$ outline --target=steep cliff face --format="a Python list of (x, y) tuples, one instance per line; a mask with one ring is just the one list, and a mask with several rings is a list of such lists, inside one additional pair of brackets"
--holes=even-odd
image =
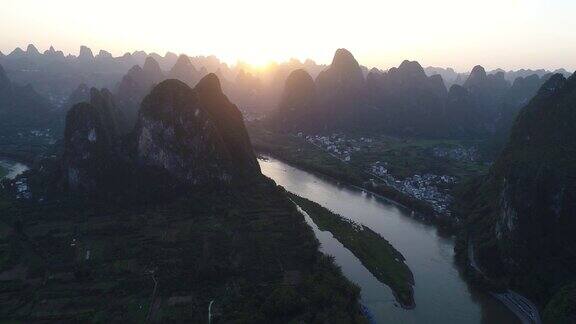
[(147, 57), (142, 68), (137, 65), (131, 68), (125, 76), (121, 80), (115, 93), (118, 103), (122, 108), (131, 127), (135, 125), (142, 100), (150, 91), (154, 85), (163, 80), (164, 76), (157, 62), (151, 57)]
[(576, 121), (576, 77), (565, 78), (558, 74), (547, 81), (527, 106), (522, 109), (513, 127), (509, 141), (504, 150), (491, 169), (489, 175), (462, 197), (467, 204), (468, 223), (466, 229), (469, 235), (469, 242), (475, 246), (481, 264), (492, 276), (508, 278), (512, 284), (544, 301), (561, 285), (575, 278), (572, 260), (576, 257), (576, 213), (576, 132), (574, 128)]
[(77, 88), (69, 95), (67, 100), (63, 107), (64, 111), (66, 111), (75, 105), (82, 102), (86, 102), (89, 101), (90, 97), (90, 88), (84, 83), (80, 83)]
[(121, 174), (122, 164), (126, 159), (127, 155), (123, 152), (121, 142), (128, 129), (123, 115), (116, 106), (111, 93), (106, 89), (99, 90), (93, 87), (90, 91), (90, 103), (84, 102), (75, 105), (67, 112), (64, 136), (64, 150), (62, 158), (62, 169), (65, 181), (64, 186), (73, 192), (98, 193), (114, 190), (114, 186), (126, 176)]
[(230, 104), (220, 90), (217, 78), (213, 74), (202, 79), (194, 90), (178, 80), (168, 80), (161, 83), (144, 99), (135, 132), (137, 139), (137, 160), (140, 164), (160, 169), (189, 185), (199, 185), (215, 183), (229, 183), (244, 176), (259, 174), (259, 168), (238, 110)]
[(412, 135), (436, 135), (445, 129), (439, 126), (445, 117), (443, 109), (447, 91), (441, 76), (427, 77), (422, 67), (418, 62), (405, 60), (396, 68), (392, 68), (385, 73), (372, 72), (369, 76), (370, 83), (369, 87), (370, 91), (371, 104), (377, 109), (366, 119), (366, 123), (376, 129), (384, 129), (390, 132)]
[(496, 109), (509, 88), (510, 88), (509, 82), (505, 80), (504, 73), (500, 72), (488, 75), (482, 66), (475, 66), (468, 78), (463, 85), (470, 93), (480, 111), (488, 115), (494, 114)]
[(270, 120), (271, 126), (276, 129), (291, 132), (313, 130), (318, 124), (317, 118), (323, 118), (318, 115), (318, 101), (316, 87), (313, 79), (304, 69), (298, 69), (291, 72), (286, 80), (285, 85), (277, 111)]
[[(574, 214), (576, 187), (576, 134), (573, 127), (576, 122), (576, 76), (566, 80), (562, 75), (554, 75), (540, 90), (536, 97), (520, 113), (512, 130), (509, 142), (501, 156), (494, 165), (492, 177), (501, 182), (501, 196), (500, 217), (496, 224), (496, 236), (501, 241), (517, 242), (520, 249), (510, 246), (505, 250), (511, 259), (521, 251), (523, 245), (537, 251), (549, 238), (556, 249), (561, 247), (567, 231), (576, 230), (576, 218)], [(567, 243), (575, 247), (576, 241), (573, 237)]]
[(336, 51), (330, 66), (319, 74), (316, 80), (320, 93), (324, 96), (332, 96), (337, 95), (342, 92), (354, 92), (362, 90), (364, 83), (364, 77), (359, 64), (351, 53), (345, 49), (341, 48)]
[(77, 192), (96, 192), (108, 187), (110, 169), (113, 168), (112, 162), (113, 146), (111, 139), (111, 135), (103, 121), (103, 117), (98, 109), (89, 103), (80, 103), (72, 107), (68, 112), (66, 118), (66, 125), (64, 137), (65, 145), (62, 161), (64, 174), (66, 181), (66, 185), (69, 190)]
[(231, 182), (232, 175), (229, 171), (232, 167), (232, 161), (228, 159), (229, 155), (214, 122), (205, 110), (201, 109), (197, 94), (185, 84), (176, 80), (167, 80), (158, 85), (144, 100), (136, 128), (137, 140), (137, 158), (138, 162), (147, 166), (157, 167), (186, 182), (194, 185), (208, 182), (213, 179), (219, 182)]
[(90, 89), (90, 103), (99, 111), (100, 115), (103, 120), (103, 124), (106, 128), (112, 139), (116, 142), (120, 140), (121, 136), (128, 134), (131, 130), (124, 114), (117, 105), (115, 99), (110, 91), (105, 88), (101, 90), (94, 88)]
[(130, 131), (122, 113), (117, 107), (110, 92), (106, 90), (91, 89), (90, 103), (77, 104), (69, 111), (66, 119), (65, 146), (62, 164), (67, 188), (77, 192), (103, 192), (124, 194), (131, 189), (133, 194), (140, 192), (140, 187), (172, 188), (186, 186), (225, 185), (260, 178), (260, 169), (253, 151), (239, 110), (223, 95), (217, 76), (210, 74), (200, 81), (194, 90), (179, 80), (168, 80), (160, 83), (144, 98), (135, 130)]
[(31, 85), (21, 86), (11, 82), (2, 66), (0, 66), (0, 127), (0, 131), (12, 129), (22, 131), (22, 127), (28, 128), (31, 127), (47, 127), (55, 117), (51, 112), (53, 108), (47, 99), (38, 94)]
[(249, 137), (245, 127), (242, 115), (237, 106), (230, 102), (227, 97), (223, 92), (219, 79), (215, 74), (211, 73), (201, 79), (194, 89), (198, 96), (201, 107), (211, 116), (223, 140), (230, 155), (230, 159), (234, 161), (233, 166), (236, 174), (247, 177), (252, 177), (260, 174), (260, 168), (253, 151)]
[(168, 74), (168, 78), (177, 79), (185, 83), (191, 87), (195, 86), (198, 81), (200, 77), (199, 73), (196, 69), (192, 64), (188, 56), (183, 54), (179, 56), (176, 62)]
[(366, 98), (364, 86), (365, 82), (362, 70), (359, 64), (351, 53), (347, 50), (341, 48), (336, 51), (330, 66), (319, 74), (316, 79), (316, 85), (320, 104), (320, 108), (323, 112), (323, 118), (318, 120), (322, 122), (317, 128), (321, 130), (333, 128), (353, 128), (360, 124), (359, 116), (359, 111), (363, 110)]

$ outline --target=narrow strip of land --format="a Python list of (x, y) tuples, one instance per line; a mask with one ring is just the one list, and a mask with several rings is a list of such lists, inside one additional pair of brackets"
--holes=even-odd
[(390, 243), (377, 233), (365, 226), (355, 223), (348, 219), (336, 214), (314, 202), (291, 193), (289, 193), (290, 198), (311, 217), (320, 230), (328, 231), (346, 248), (352, 252), (375, 278), (392, 289), (398, 302), (405, 308), (411, 308), (415, 306), (413, 289), (414, 281), (413, 275), (406, 263), (404, 257)]

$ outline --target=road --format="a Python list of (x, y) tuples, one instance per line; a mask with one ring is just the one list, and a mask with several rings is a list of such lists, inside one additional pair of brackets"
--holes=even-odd
[[(520, 320), (524, 324), (540, 324), (542, 323), (538, 309), (538, 307), (525, 297), (511, 290), (508, 290), (503, 293), (489, 293), (492, 295), (512, 311)], [(470, 265), (475, 271), (485, 277), (475, 258), (473, 244), (469, 242), (468, 247), (468, 257)]]

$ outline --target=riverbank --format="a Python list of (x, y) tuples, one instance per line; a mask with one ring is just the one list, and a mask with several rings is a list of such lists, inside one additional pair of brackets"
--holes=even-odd
[(312, 219), (306, 213), (306, 218), (321, 243), (321, 252), (333, 256), (345, 275), (361, 288), (361, 302), (371, 311), (377, 323), (464, 323), (477, 324), (481, 322), (490, 323), (517, 323), (516, 317), (500, 302), (482, 290), (467, 284), (460, 269), (454, 262), (454, 236), (448, 234), (431, 225), (412, 217), (410, 211), (379, 196), (371, 194), (352, 186), (346, 185), (322, 175), (301, 169), (270, 156), (260, 160), (261, 171), (287, 190), (312, 201), (355, 223), (364, 225), (383, 237), (399, 252), (406, 258), (405, 262), (413, 274), (416, 283), (413, 287), (417, 306), (410, 310), (402, 308), (396, 300), (393, 290), (375, 277), (352, 252), (337, 240), (330, 231), (321, 231)]
[(377, 182), (377, 177), (353, 165), (349, 164), (311, 144), (299, 137), (272, 133), (265, 130), (258, 130), (254, 128), (249, 128), (251, 132), (251, 138), (254, 149), (259, 154), (271, 156), (310, 172), (325, 176), (346, 184), (357, 187), (390, 200), (412, 211), (412, 216), (426, 222), (434, 224), (453, 233), (456, 223), (449, 215), (438, 212), (428, 203), (405, 194), (393, 188)]
[(27, 164), (11, 159), (6, 159), (0, 156), (0, 179), (9, 178), (11, 179), (24, 172), (29, 169)]
[[(335, 180), (369, 192), (373, 194), (384, 198), (411, 211), (410, 216), (421, 221), (432, 224), (449, 234), (456, 234), (458, 230), (458, 219), (449, 215), (439, 213), (430, 205), (423, 201), (416, 199), (385, 185), (380, 185), (375, 182), (371, 174), (357, 168), (322, 150), (299, 137), (277, 134), (262, 131), (258, 133), (254, 140), (254, 148), (260, 152), (275, 157), (289, 164), (320, 175), (329, 177)], [(506, 294), (506, 290), (502, 284), (487, 281), (478, 276), (474, 271), (470, 271), (467, 264), (460, 262), (457, 250), (456, 260), (462, 269), (467, 281), (490, 294), (501, 302), (511, 311), (518, 315), (518, 309), (514, 307), (515, 303), (507, 303), (511, 294)], [(533, 313), (532, 317), (537, 318)]]
[(524, 324), (542, 324), (539, 307), (524, 296), (510, 289), (503, 283), (492, 280), (483, 271), (475, 256), (474, 246), (470, 241), (466, 245), (464, 253), (461, 241), (457, 246), (460, 251), (457, 255), (457, 259), (466, 269), (468, 279), (473, 281), (474, 284), (479, 286), (484, 289), (488, 290), (492, 296), (501, 302), (516, 315), (519, 320)]
[(333, 236), (356, 256), (361, 262), (378, 280), (391, 288), (397, 300), (403, 308), (411, 309), (415, 307), (414, 294), (414, 276), (405, 262), (404, 256), (399, 252), (383, 237), (369, 228), (355, 223), (341, 216), (336, 214), (312, 201), (289, 192), (289, 197), (310, 216), (320, 230), (331, 232)]

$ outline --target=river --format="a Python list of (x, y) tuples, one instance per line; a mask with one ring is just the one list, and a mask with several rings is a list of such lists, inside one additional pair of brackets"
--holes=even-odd
[(259, 160), (263, 173), (291, 192), (314, 201), (333, 211), (358, 223), (364, 224), (384, 237), (403, 255), (415, 278), (415, 309), (406, 310), (398, 306), (390, 289), (375, 278), (360, 262), (355, 256), (327, 232), (320, 231), (310, 218), (306, 217), (321, 244), (321, 251), (333, 256), (347, 278), (356, 283), (361, 289), (361, 303), (366, 306), (377, 323), (519, 323), (518, 319), (500, 302), (491, 296), (470, 286), (464, 281), (454, 260), (454, 237), (443, 235), (433, 226), (421, 223), (410, 216), (410, 212), (391, 203), (386, 200), (349, 186), (341, 185), (334, 181), (299, 169), (273, 158)]
[(4, 178), (13, 179), (18, 175), (28, 170), (30, 168), (24, 164), (9, 159), (5, 159), (0, 157), (0, 168), (7, 170), (7, 173)]

